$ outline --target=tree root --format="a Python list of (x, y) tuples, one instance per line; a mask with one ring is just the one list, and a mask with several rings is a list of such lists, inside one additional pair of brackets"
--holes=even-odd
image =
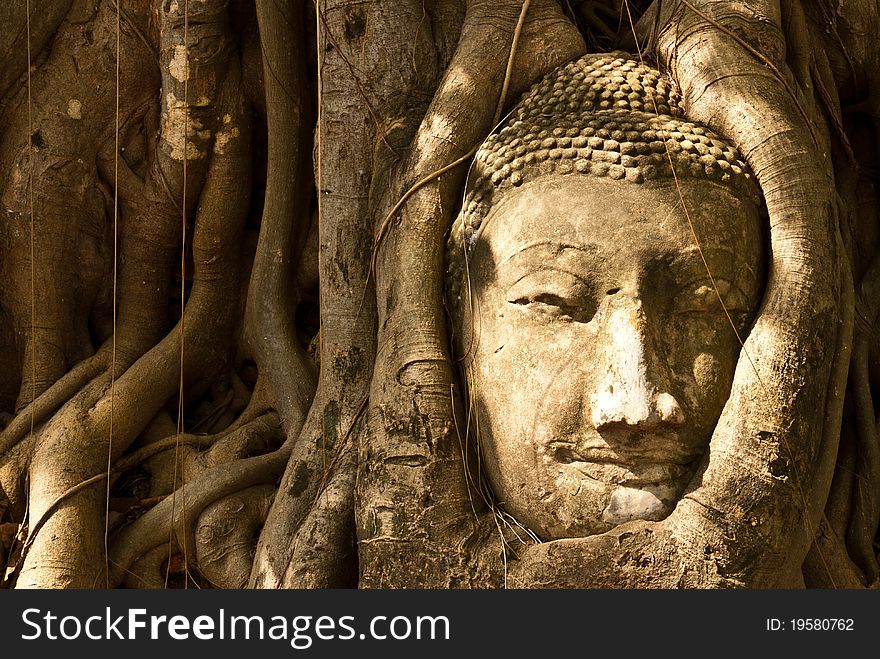
[(305, 352), (298, 343), (295, 327), (295, 313), (302, 291), (294, 291), (291, 301), (290, 283), (295, 280), (295, 266), (307, 236), (309, 225), (308, 204), (304, 203), (311, 190), (306, 156), (309, 130), (309, 113), (305, 95), (305, 57), (302, 50), (304, 11), (296, 2), (257, 3), (257, 17), (261, 29), (266, 85), (268, 140), (268, 164), (265, 203), (256, 254), (253, 265), (247, 299), (246, 333), (260, 370), (273, 392), (278, 412), (289, 436), (297, 436), (302, 428), (315, 392), (316, 377)]
[(256, 543), (256, 532), (263, 524), (276, 491), (275, 483), (247, 488), (210, 504), (198, 517), (195, 539), (195, 552), (197, 566), (202, 575), (218, 588), (241, 588), (246, 585), (251, 571)]
[(171, 492), (177, 488), (179, 484), (189, 482), (208, 469), (240, 459), (274, 450), (282, 443), (282, 431), (276, 415), (272, 414), (257, 419), (232, 431), (213, 436), (209, 444), (205, 445), (205, 450), (199, 450), (191, 445), (179, 445), (175, 442), (176, 436), (171, 436), (150, 445), (141, 450), (151, 449), (158, 444), (164, 445), (164, 450), (150, 459), (146, 466), (152, 476), (150, 491), (152, 495), (163, 495)]
[(150, 589), (164, 589), (166, 585), (166, 577), (163, 569), (170, 557), (170, 544), (165, 543), (148, 552), (129, 568), (125, 570), (122, 585), (127, 588)]
[[(31, 464), (31, 514), (39, 519), (50, 497), (101, 470), (101, 464), (120, 456), (165, 402), (178, 390), (177, 383), (215, 373), (227, 360), (236, 305), (229, 304), (228, 291), (238, 283), (238, 257), (240, 236), (248, 208), (249, 196), (240, 193), (239, 186), (248, 180), (249, 127), (244, 114), (237, 66), (229, 66), (223, 82), (215, 91), (220, 98), (217, 109), (227, 117), (219, 130), (204, 191), (199, 202), (192, 245), (194, 265), (193, 286), (185, 316), (177, 328), (121, 375), (110, 392), (87, 387), (65, 415), (58, 415), (49, 423)], [(100, 495), (94, 488), (77, 494), (69, 505), (57, 511), (45, 528), (55, 527), (57, 538), (53, 541), (38, 535), (34, 544), (41, 543), (40, 552), (32, 552), (26, 559), (19, 578), (19, 586), (90, 586), (86, 566), (101, 565), (103, 516)], [(214, 68), (225, 64), (212, 55), (207, 61)], [(126, 414), (113, 415), (114, 401)], [(112, 446), (108, 447), (110, 423), (114, 429)], [(212, 30), (204, 23), (201, 29)]]
[(163, 452), (183, 446), (205, 449), (205, 465), (211, 467), (245, 457), (247, 453), (251, 453), (268, 448), (269, 439), (278, 434), (280, 424), (275, 414), (266, 414), (238, 427), (215, 435), (204, 435), (184, 434), (169, 436), (143, 447), (120, 459), (113, 467), (114, 472), (122, 473)]
[(4, 455), (23, 439), (30, 430), (32, 419), (35, 425), (41, 424), (67, 402), (90, 381), (94, 379), (108, 367), (110, 359), (110, 351), (103, 349), (75, 366), (17, 414), (0, 434), (0, 456)]
[(827, 517), (823, 517), (817, 534), (814, 540), (814, 545), (807, 554), (803, 568), (805, 584), (807, 588), (864, 588), (866, 584), (865, 577), (861, 570), (853, 563), (849, 556), (844, 542), (834, 531), (829, 523)]
[[(318, 234), (319, 301), (321, 324), (319, 347), (320, 370), (318, 387), (302, 427), (286, 427), (288, 441), (295, 440), (295, 446), (261, 535), (249, 585), (270, 588), (279, 586), (291, 557), (291, 541), (315, 500), (326, 463), (346, 437), (365, 394), (374, 356), (375, 320), (372, 303), (357, 309), (367, 278), (370, 224), (367, 200), (369, 175), (372, 165), (371, 99), (348, 74), (342, 96), (366, 99), (355, 109), (344, 103), (332, 108), (320, 101), (317, 136)], [(288, 72), (279, 78), (274, 72), (287, 57), (287, 41), (303, 31), (301, 7), (294, 1), (257, 4), (264, 54), (267, 106), (293, 104), (284, 91), (295, 88), (298, 72), (282, 66)], [(270, 132), (279, 149), (290, 149), (288, 118), (269, 116)], [(329, 123), (350, 128), (348, 146), (338, 141), (324, 142), (321, 137)], [(346, 65), (346, 53), (336, 49), (329, 60), (320, 59), (319, 80), (325, 67), (337, 66), (351, 72)], [(272, 242), (276, 216), (264, 214), (262, 231), (267, 231), (266, 240)], [(339, 164), (332, 173), (320, 166), (331, 150), (340, 150), (328, 160)], [(323, 4), (320, 15), (334, 8), (342, 11), (344, 3)], [(293, 28), (287, 35), (277, 29), (288, 17)], [(310, 176), (309, 168), (300, 163), (298, 177)], [(319, 94), (330, 93), (319, 82)], [(327, 34), (320, 29), (319, 40), (325, 41)], [(295, 180), (296, 187), (302, 187), (303, 181)]]
[(283, 588), (334, 588), (357, 587), (357, 556), (354, 521), (354, 493), (357, 470), (357, 451), (353, 443), (345, 447), (326, 487), (322, 488), (313, 507), (298, 529), (294, 537), (288, 565), (279, 585)]
[(188, 553), (196, 548), (194, 527), (205, 508), (227, 496), (256, 485), (274, 484), (283, 471), (291, 452), (289, 443), (274, 453), (245, 459), (208, 470), (196, 480), (179, 489), (130, 525), (124, 528), (114, 537), (109, 550), (111, 569), (111, 585), (120, 583), (126, 570), (139, 558), (168, 538), (173, 531), (178, 547)]

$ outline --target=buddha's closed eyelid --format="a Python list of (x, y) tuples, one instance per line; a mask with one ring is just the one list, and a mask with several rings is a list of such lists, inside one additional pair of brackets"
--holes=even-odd
[(508, 291), (506, 296), (508, 303), (524, 307), (530, 311), (542, 316), (577, 322), (589, 322), (595, 314), (597, 306), (593, 289), (585, 280), (568, 272), (552, 269), (546, 269), (522, 276)]
[(740, 288), (727, 279), (717, 277), (713, 280), (706, 277), (687, 283), (681, 287), (673, 302), (673, 310), (677, 313), (704, 312), (722, 311), (726, 309), (730, 312), (744, 312), (749, 310), (749, 299)]

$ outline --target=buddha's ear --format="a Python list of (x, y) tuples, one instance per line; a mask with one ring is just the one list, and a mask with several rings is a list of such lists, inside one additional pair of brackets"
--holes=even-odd
[(712, 440), (709, 464), (700, 487), (676, 509), (683, 527), (706, 539), (737, 536), (737, 543), (728, 543), (729, 566), (741, 572), (749, 586), (775, 586), (775, 575), (799, 570), (817, 529), (830, 482), (839, 431), (843, 397), (833, 392), (844, 390), (852, 322), (852, 284), (847, 285), (842, 246), (837, 221), (828, 135), (816, 127), (826, 125), (812, 93), (799, 88), (784, 59), (786, 37), (781, 24), (780, 3), (767, 0), (721, 3), (704, 0), (683, 0), (672, 4), (670, 18), (660, 26), (657, 47), (660, 59), (679, 84), (686, 114), (728, 137), (746, 157), (763, 191), (769, 216), (772, 261), (763, 306), (741, 354), (731, 394)]
[(455, 299), (447, 298), (446, 304), (450, 319), (451, 336), (450, 341), (455, 370), (460, 376), (465, 377), (469, 366), (473, 360), (474, 339), (477, 331), (476, 318), (480, 315), (474, 311), (475, 302), (467, 271), (463, 270), (455, 274), (460, 280), (460, 285), (455, 293), (449, 292), (449, 296), (455, 294)]

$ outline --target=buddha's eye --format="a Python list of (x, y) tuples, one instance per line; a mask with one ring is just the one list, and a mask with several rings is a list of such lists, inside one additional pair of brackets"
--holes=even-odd
[(543, 293), (530, 297), (522, 297), (512, 300), (510, 303), (526, 307), (532, 312), (564, 321), (585, 323), (590, 321), (595, 314), (595, 305), (588, 305), (582, 302), (567, 300), (556, 295), (548, 293)]
[(526, 276), (513, 285), (508, 292), (507, 299), (509, 303), (526, 308), (530, 312), (548, 320), (586, 323), (592, 319), (596, 311), (596, 304), (590, 289), (584, 281), (570, 274), (557, 271), (544, 272)]
[(696, 281), (684, 286), (674, 300), (673, 308), (675, 312), (680, 314), (691, 313), (708, 313), (723, 312), (725, 308), (731, 315), (739, 315), (748, 311), (748, 302), (744, 294), (734, 285), (726, 279), (716, 278), (713, 285), (712, 281), (708, 279)]

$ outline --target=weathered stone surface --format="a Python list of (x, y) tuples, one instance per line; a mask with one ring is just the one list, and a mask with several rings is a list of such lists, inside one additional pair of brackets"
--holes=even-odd
[[(669, 515), (694, 475), (728, 397), (743, 336), (756, 310), (765, 275), (761, 211), (751, 176), (725, 141), (681, 117), (675, 96), (657, 71), (623, 58), (588, 56), (560, 69), (528, 92), (504, 128), (485, 143), (469, 194), (450, 240), (450, 299), (484, 466), (497, 499), (517, 520), (545, 539), (595, 535), (630, 520), (660, 520)], [(713, 165), (680, 173), (675, 151), (698, 163), (704, 155)], [(649, 176), (627, 176), (626, 166), (645, 172), (639, 157), (658, 159)], [(577, 167), (582, 150), (603, 169)], [(643, 117), (648, 101), (670, 114)], [(611, 100), (625, 87), (628, 94), (611, 104)], [(546, 126), (537, 133), (527, 123)]]

